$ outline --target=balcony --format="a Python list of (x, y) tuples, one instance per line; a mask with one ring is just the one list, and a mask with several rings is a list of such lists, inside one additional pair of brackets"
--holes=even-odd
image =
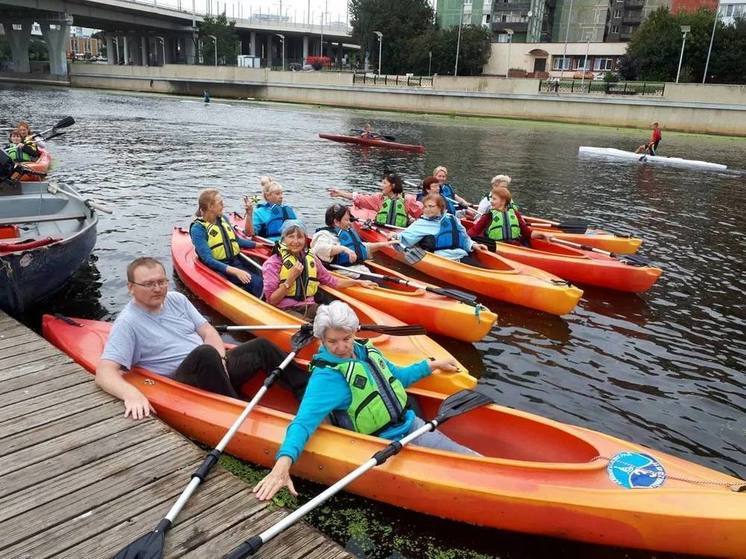
[(526, 34), (528, 27), (528, 22), (497, 22), (493, 21), (491, 24), (491, 28), (494, 33), (504, 33), (507, 29), (511, 29), (516, 34)]
[(643, 18), (641, 12), (625, 12), (622, 18), (623, 23), (626, 25), (631, 25), (635, 26), (640, 24)]

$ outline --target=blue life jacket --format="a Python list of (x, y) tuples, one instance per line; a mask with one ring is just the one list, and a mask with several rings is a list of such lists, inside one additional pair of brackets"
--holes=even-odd
[(296, 218), (294, 211), (289, 206), (283, 205), (271, 205), (267, 203), (258, 204), (258, 208), (266, 208), (267, 213), (269, 211), (270, 219), (264, 223), (263, 222), (255, 233), (258, 236), (273, 238), (271, 237), (279, 237), (282, 225), (286, 220)]
[[(368, 251), (363, 242), (355, 230), (351, 228), (346, 230), (330, 227), (325, 227), (318, 229), (329, 231), (335, 234), (338, 238), (342, 246), (352, 250), (356, 253), (357, 257), (356, 263), (360, 263), (369, 258)], [(341, 253), (333, 256), (332, 263), (344, 266), (349, 266), (353, 264), (346, 253)]]
[(426, 250), (433, 251), (460, 248), (468, 252), (469, 248), (469, 244), (468, 237), (463, 230), (458, 227), (457, 219), (452, 214), (445, 214), (440, 220), (440, 228), (437, 234), (426, 236), (417, 244)]
[(456, 214), (456, 204), (452, 201), (455, 200), (455, 192), (453, 188), (450, 184), (446, 183), (440, 186), (440, 193), (446, 203), (446, 209), (449, 214)]

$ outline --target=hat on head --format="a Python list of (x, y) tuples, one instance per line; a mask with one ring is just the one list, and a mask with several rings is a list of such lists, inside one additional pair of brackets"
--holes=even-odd
[(298, 219), (289, 219), (283, 222), (280, 232), (281, 237), (284, 237), (286, 232), (287, 231), (292, 228), (297, 228), (301, 229), (304, 234), (306, 233), (306, 228), (302, 221)]

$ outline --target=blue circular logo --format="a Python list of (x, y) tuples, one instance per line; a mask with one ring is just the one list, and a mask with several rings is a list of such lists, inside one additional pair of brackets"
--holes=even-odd
[(621, 452), (611, 459), (607, 467), (609, 478), (619, 485), (627, 489), (646, 488), (646, 489), (660, 487), (664, 482), (667, 476), (663, 467), (654, 457), (641, 453)]

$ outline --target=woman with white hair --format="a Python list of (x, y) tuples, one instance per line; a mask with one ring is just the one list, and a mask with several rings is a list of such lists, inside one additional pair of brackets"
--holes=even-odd
[[(390, 440), (398, 440), (425, 424), (408, 406), (405, 388), (436, 370), (455, 372), (458, 368), (455, 360), (423, 360), (401, 368), (388, 360), (369, 342), (359, 343), (355, 338), (359, 325), (357, 317), (347, 303), (337, 301), (319, 307), (313, 326), (314, 335), (323, 345), (310, 363), (311, 376), (296, 416), (287, 429), (284, 440), (276, 455), (276, 462), (270, 473), (255, 486), (254, 491), (260, 500), (271, 499), (280, 488), (287, 487), (292, 494), (297, 495), (288, 471), (298, 458), (307, 442), (324, 419), (331, 414), (335, 423), (344, 428)], [(420, 446), (477, 456), (476, 452), (459, 444), (436, 429), (419, 437), (412, 442)]]
[(319, 259), (306, 250), (306, 229), (300, 220), (288, 220), (283, 223), (280, 235), (280, 241), (275, 245), (274, 254), (264, 262), (262, 268), (264, 284), (264, 295), (267, 302), (281, 309), (306, 317), (313, 318), (317, 307), (316, 296), (320, 285), (343, 288), (358, 285), (370, 288), (378, 287), (373, 281), (345, 278), (337, 278), (328, 272)]
[(501, 188), (509, 189), (512, 180), (510, 176), (500, 174), (495, 176), (491, 180), (491, 189), (480, 201), (477, 210), (477, 215), (473, 218), (476, 219), (485, 214), (490, 212), (492, 203), (492, 199), (491, 195), (496, 189)]
[(247, 208), (247, 223), (251, 224), (251, 235), (257, 235), (276, 242), (279, 238), (281, 229), (284, 222), (291, 219), (298, 219), (292, 207), (283, 204), (283, 187), (269, 176), (263, 176), (260, 180), (264, 202), (258, 204), (253, 211)]

